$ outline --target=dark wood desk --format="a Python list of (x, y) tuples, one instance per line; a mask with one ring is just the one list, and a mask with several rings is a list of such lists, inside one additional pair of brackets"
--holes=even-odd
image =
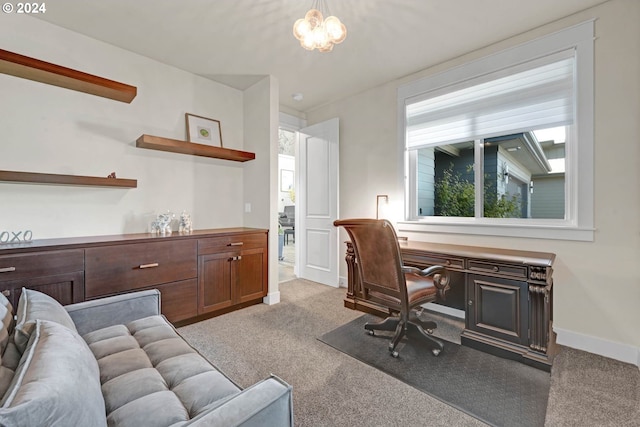
[[(445, 304), (465, 311), (465, 328), (460, 336), (462, 344), (503, 357), (513, 359), (546, 370), (550, 370), (554, 353), (555, 338), (551, 328), (552, 318), (553, 264), (556, 254), (548, 253), (429, 243), (425, 242), (401, 241), (400, 246), (404, 264), (421, 268), (433, 265), (443, 265), (449, 270), (451, 278), (451, 304)], [(344, 302), (345, 307), (384, 316), (388, 315), (387, 309), (367, 300), (362, 290), (352, 244), (347, 242), (348, 291)]]

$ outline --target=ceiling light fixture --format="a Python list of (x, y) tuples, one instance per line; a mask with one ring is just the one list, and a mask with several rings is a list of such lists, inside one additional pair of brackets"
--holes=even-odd
[(325, 0), (314, 0), (311, 9), (306, 13), (304, 18), (299, 19), (294, 23), (293, 30), (294, 36), (299, 40), (302, 47), (308, 50), (312, 50), (317, 49), (321, 52), (330, 52), (333, 48), (334, 44), (339, 44), (346, 38), (347, 32), (345, 25), (335, 16), (325, 16), (330, 14)]

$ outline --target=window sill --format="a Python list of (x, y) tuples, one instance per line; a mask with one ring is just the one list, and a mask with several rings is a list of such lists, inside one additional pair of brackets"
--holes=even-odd
[(534, 224), (536, 225), (508, 224), (497, 226), (493, 224), (482, 224), (475, 222), (460, 222), (458, 223), (424, 220), (418, 221), (401, 221), (397, 223), (397, 231), (425, 233), (429, 232), (458, 234), (479, 235), (506, 237), (529, 238), (576, 241), (594, 241), (594, 228), (582, 228), (566, 226), (548, 225)]

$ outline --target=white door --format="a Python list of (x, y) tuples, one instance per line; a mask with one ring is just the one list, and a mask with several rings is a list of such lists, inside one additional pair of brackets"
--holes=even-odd
[(338, 287), (339, 270), (338, 265), (339, 254), (338, 229), (332, 225), (338, 214), (338, 160), (339, 122), (338, 117), (327, 121), (304, 128), (299, 131), (299, 139), (297, 161), (298, 191), (298, 200), (296, 204), (296, 246), (298, 247), (296, 264), (299, 277), (331, 286)]

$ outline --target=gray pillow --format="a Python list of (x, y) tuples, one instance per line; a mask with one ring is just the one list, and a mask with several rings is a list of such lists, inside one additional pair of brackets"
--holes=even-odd
[(37, 320), (29, 341), (9, 389), (2, 400), (0, 410), (0, 426), (65, 426), (102, 427), (106, 426), (105, 407), (100, 385), (98, 364), (84, 340), (75, 332), (59, 324), (44, 320)]
[(77, 333), (75, 324), (66, 310), (61, 304), (51, 297), (43, 293), (36, 291), (22, 288), (22, 292), (19, 300), (17, 312), (17, 319), (15, 329), (14, 342), (20, 353), (24, 352), (37, 319), (52, 321), (68, 328)]

